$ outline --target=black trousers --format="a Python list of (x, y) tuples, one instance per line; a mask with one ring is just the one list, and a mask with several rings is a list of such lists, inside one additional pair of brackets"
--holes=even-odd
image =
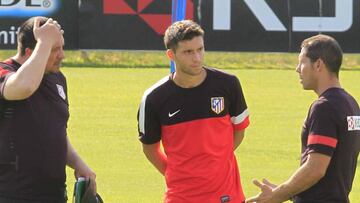
[(32, 200), (18, 199), (2, 197), (0, 197), (0, 203), (65, 203), (68, 201), (66, 200), (49, 200), (51, 201), (47, 200)]

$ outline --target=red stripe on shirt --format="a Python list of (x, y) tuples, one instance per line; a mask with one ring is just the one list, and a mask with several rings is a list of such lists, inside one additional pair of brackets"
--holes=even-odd
[[(10, 72), (12, 71), (5, 69), (4, 68), (0, 66), (0, 77), (2, 77), (9, 73)], [(5, 64), (9, 64), (9, 65), (13, 64), (13, 61), (10, 59), (8, 59), (4, 61)]]
[(320, 135), (313, 135), (313, 134), (308, 136), (308, 140), (307, 145), (314, 144), (318, 144), (325, 145), (330, 147), (335, 148), (337, 144), (337, 139), (331, 137)]
[(11, 71), (1, 68), (0, 69), (0, 77), (1, 77), (9, 73), (10, 71), (11, 73)]
[(249, 116), (247, 116), (241, 123), (234, 125), (234, 129), (237, 131), (243, 130), (244, 129), (248, 127), (250, 123), (249, 118)]

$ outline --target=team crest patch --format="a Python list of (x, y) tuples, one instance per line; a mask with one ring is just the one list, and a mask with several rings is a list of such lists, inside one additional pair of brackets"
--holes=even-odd
[(220, 201), (221, 199), (221, 203), (223, 203), (230, 202), (231, 198), (230, 200), (230, 196), (226, 195), (222, 196), (221, 195)]
[(360, 116), (347, 116), (348, 130), (349, 131), (351, 131), (360, 130)]
[(216, 114), (220, 114), (224, 109), (224, 98), (222, 97), (212, 97), (211, 100), (211, 107), (212, 111), (216, 113)]
[(63, 87), (63, 86), (56, 84), (58, 92), (61, 98), (65, 100), (66, 99), (66, 95), (64, 90)]

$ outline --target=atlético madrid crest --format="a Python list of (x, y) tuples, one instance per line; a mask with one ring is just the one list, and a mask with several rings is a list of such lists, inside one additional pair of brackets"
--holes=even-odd
[(224, 109), (224, 98), (222, 97), (212, 97), (211, 100), (211, 107), (212, 111), (216, 113), (216, 114), (220, 114)]
[(60, 97), (65, 100), (66, 99), (66, 95), (64, 90), (63, 87), (63, 86), (56, 84), (58, 91)]

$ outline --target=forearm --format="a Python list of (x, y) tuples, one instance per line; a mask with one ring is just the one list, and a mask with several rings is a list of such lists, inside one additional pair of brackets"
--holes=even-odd
[(95, 195), (97, 190), (96, 181), (96, 175), (87, 165), (80, 157), (70, 143), (68, 137), (67, 140), (67, 146), (68, 144), (67, 151), (67, 158), (66, 162), (67, 166), (71, 167), (75, 171), (74, 174), (76, 178), (83, 177), (88, 180), (90, 181), (90, 186)]
[(51, 50), (51, 44), (44, 42), (38, 42), (35, 47), (35, 48), (30, 57), (19, 69), (18, 71), (9, 77), (5, 85), (4, 94), (4, 98), (11, 100), (15, 100), (27, 98), (33, 94), (39, 86), (42, 80), (46, 66), (47, 61), (49, 57)]
[(325, 174), (330, 161), (330, 157), (321, 154), (313, 153), (308, 156), (308, 160), (285, 182), (277, 187), (274, 191), (274, 195), (275, 199), (280, 201), (285, 201), (297, 194), (298, 194), (306, 190), (318, 182)]
[(235, 151), (242, 142), (244, 137), (244, 132), (245, 134), (244, 130), (240, 131), (235, 131), (234, 134), (234, 139), (233, 150)]
[(80, 165), (84, 165), (85, 164), (84, 162), (77, 153), (69, 141), (68, 137), (67, 139), (67, 155), (66, 162), (67, 166), (68, 166), (73, 169), (79, 168)]
[(308, 189), (317, 183), (320, 179), (324, 177), (331, 159), (331, 157), (323, 154), (317, 153), (310, 153), (307, 158), (307, 160), (287, 181), (277, 187), (273, 184), (264, 179), (262, 183), (256, 180), (252, 182), (262, 190), (257, 196), (251, 197), (246, 200), (246, 203), (254, 203), (259, 202), (276, 203), (283, 202), (288, 200), (292, 197)]
[(159, 142), (155, 144), (151, 145), (147, 145), (143, 144), (143, 151), (147, 158), (154, 167), (163, 175), (165, 175), (165, 173), (167, 165), (167, 158), (165, 154), (161, 151)]
[(42, 78), (45, 71), (46, 65), (52, 49), (52, 45), (48, 42), (43, 42), (39, 41), (41, 42), (37, 42), (35, 47), (31, 55), (27, 61), (23, 64), (22, 65), (17, 72), (19, 75), (20, 79), (24, 80), (28, 80), (30, 75), (33, 81), (28, 81), (29, 85), (31, 83), (35, 83), (39, 84)]
[(300, 193), (306, 190), (318, 182), (321, 178), (321, 177), (314, 174), (314, 171), (309, 168), (305, 166), (300, 168), (299, 168), (289, 180), (288, 180), (274, 189), (274, 196), (275, 202), (281, 202), (289, 200), (289, 199), (295, 195)]

